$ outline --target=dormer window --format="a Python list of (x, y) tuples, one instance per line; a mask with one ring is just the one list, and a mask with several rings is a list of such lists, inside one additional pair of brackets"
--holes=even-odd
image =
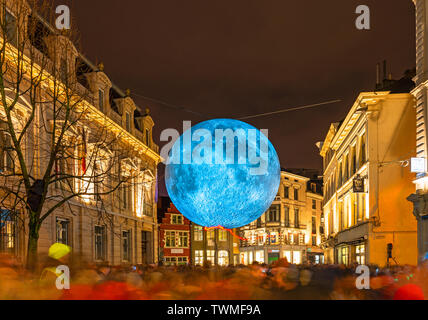
[(100, 89), (98, 91), (98, 98), (99, 110), (103, 112), (104, 112), (104, 108), (105, 98), (104, 90)]

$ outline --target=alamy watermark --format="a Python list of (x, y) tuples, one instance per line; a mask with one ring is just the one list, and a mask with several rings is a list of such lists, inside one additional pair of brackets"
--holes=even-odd
[(60, 30), (64, 30), (64, 29), (68, 30), (71, 28), (70, 21), (70, 10), (68, 6), (66, 5), (60, 5), (56, 7), (56, 14), (60, 14), (59, 15), (56, 19), (55, 24), (57, 29)]
[(64, 265), (61, 265), (56, 268), (56, 273), (57, 277), (56, 282), (56, 288), (59, 290), (69, 290), (70, 288), (70, 272), (69, 267)]
[[(263, 175), (267, 173), (269, 144), (268, 137), (268, 129), (259, 130), (255, 129), (216, 129), (214, 135), (209, 130), (201, 128), (195, 130), (191, 130), (191, 121), (183, 121), (183, 137), (181, 140), (178, 130), (170, 128), (163, 130), (160, 137), (160, 141), (170, 141), (161, 148), (160, 154), (165, 164), (215, 164), (226, 165), (231, 164), (250, 165), (250, 175)], [(174, 146), (175, 142), (179, 144)], [(234, 145), (236, 140), (237, 146)]]
[(355, 13), (359, 15), (356, 20), (355, 24), (357, 29), (360, 30), (370, 30), (370, 8), (366, 5), (359, 5), (356, 9)]
[(364, 265), (358, 265), (356, 269), (356, 273), (360, 275), (356, 278), (356, 282), (355, 284), (357, 289), (362, 290), (369, 290), (370, 288), (370, 270), (368, 266)]

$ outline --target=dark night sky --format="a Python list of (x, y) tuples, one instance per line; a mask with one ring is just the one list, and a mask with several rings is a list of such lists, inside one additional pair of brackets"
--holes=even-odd
[[(146, 102), (136, 96), (132, 96), (141, 107), (150, 106), (156, 126), (153, 138), (159, 143), (160, 130), (168, 127), (181, 129), (183, 120), (190, 120), (194, 123), (214, 117), (237, 117), (342, 98), (342, 102), (318, 108), (248, 120), (252, 125), (269, 130), (269, 137), (277, 151), (283, 167), (305, 167), (320, 168), (321, 161), (314, 143), (323, 139), (331, 123), (342, 119), (360, 92), (374, 90), (376, 63), (386, 60), (394, 78), (400, 78), (405, 70), (415, 67), (414, 7), (411, 0), (329, 0), (325, 1), (313, 0), (300, 1), (270, 0), (116, 0), (74, 1), (71, 9), (81, 36), (81, 48), (84, 54), (94, 62), (103, 62), (107, 73), (115, 84), (124, 89), (130, 88), (133, 93), (158, 99), (202, 113), (203, 117), (157, 104)], [(358, 31), (355, 26), (355, 10), (358, 4), (367, 4), (371, 10), (371, 31)]]

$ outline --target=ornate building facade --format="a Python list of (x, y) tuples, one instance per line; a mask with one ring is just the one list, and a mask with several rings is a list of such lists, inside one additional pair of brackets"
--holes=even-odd
[(412, 93), (416, 100), (416, 145), (416, 157), (424, 159), (425, 163), (425, 168), (424, 172), (419, 172), (415, 180), (416, 192), (409, 196), (408, 200), (414, 204), (414, 214), (418, 222), (418, 246), (419, 260), (425, 259), (425, 256), (428, 251), (428, 179), (426, 163), (427, 155), (427, 137), (428, 83), (428, 23), (428, 0), (413, 0), (416, 10), (416, 75), (414, 79), (416, 86)]
[(240, 236), (246, 240), (240, 241), (240, 256), (239, 263), (247, 265), (255, 262), (269, 264), (281, 258), (286, 258), (288, 262), (296, 264), (307, 263), (323, 263), (323, 254), (319, 246), (321, 241), (320, 230), (322, 210), (322, 191), (319, 185), (309, 178), (281, 170), (281, 181), (277, 196), (268, 211), (255, 221), (244, 227), (240, 228)]
[[(26, 121), (35, 115), (22, 142), (24, 153), (22, 163), (31, 163), (30, 173), (34, 179), (44, 179), (41, 175), (49, 164), (50, 150), (45, 142), (56, 129), (48, 126), (57, 123), (60, 128), (60, 117), (55, 119), (54, 104), (60, 100), (42, 100), (52, 94), (53, 88), (65, 88), (68, 81), (74, 92), (81, 93), (74, 96), (80, 118), (73, 118), (73, 123), (62, 135), (67, 157), (55, 159), (54, 174), (56, 183), (48, 186), (48, 202), (55, 209), (44, 219), (39, 231), (38, 246), (40, 255), (46, 254), (51, 245), (58, 242), (71, 246), (73, 255), (84, 261), (111, 264), (140, 264), (157, 262), (158, 250), (155, 192), (157, 166), (160, 161), (159, 150), (152, 138), (153, 120), (148, 109), (143, 110), (136, 105), (129, 95), (114, 85), (105, 73), (102, 65), (95, 66), (77, 50), (70, 39), (59, 32), (29, 8), (25, 7), (25, 1), (7, 1), (6, 12), (2, 12), (2, 19), (7, 19), (11, 28), (7, 30), (20, 41), (26, 41), (23, 68), (30, 68), (28, 61), (44, 63), (46, 69), (37, 96), (43, 108), (34, 109), (28, 102), (33, 97), (22, 95), (15, 107), (20, 111), (12, 114), (20, 131), (19, 123)], [(28, 216), (25, 208), (12, 214), (10, 208), (4, 200), (0, 222), (0, 251), (12, 253), (25, 259), (27, 253), (28, 233)], [(17, 166), (17, 156), (7, 140), (1, 138), (1, 173), (6, 182), (14, 182), (7, 176), (18, 173), (22, 168)], [(11, 65), (19, 50), (12, 41), (8, 48)], [(130, 177), (132, 171), (133, 176), (107, 191), (108, 186), (116, 183), (112, 175)], [(100, 135), (95, 134), (102, 131), (103, 137), (114, 137), (114, 143), (101, 146)], [(109, 168), (102, 182), (97, 179), (97, 174), (104, 168)], [(0, 114), (3, 124), (7, 114), (3, 102)], [(55, 207), (60, 195), (62, 199), (69, 199), (61, 206)], [(36, 26), (30, 34), (25, 33), (29, 24)], [(25, 8), (29, 13), (19, 15), (16, 9)], [(61, 70), (57, 74), (51, 70)], [(71, 143), (77, 140), (81, 141), (77, 144)], [(121, 159), (117, 163), (111, 159)], [(100, 151), (90, 153), (96, 149)], [(31, 53), (31, 57), (25, 55)]]
[(416, 221), (413, 216), (411, 205), (406, 199), (406, 193), (413, 189), (412, 181), (414, 176), (407, 165), (410, 158), (414, 156), (415, 126), (414, 118), (415, 112), (413, 97), (408, 93), (394, 93), (380, 92), (361, 93), (343, 121), (331, 125), (324, 141), (318, 144), (324, 163), (324, 193), (322, 246), (325, 250), (326, 262), (348, 265), (352, 263), (385, 265), (390, 264), (416, 264)]

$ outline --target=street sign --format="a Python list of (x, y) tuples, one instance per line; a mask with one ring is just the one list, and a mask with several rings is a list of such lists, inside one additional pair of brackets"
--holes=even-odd
[(364, 178), (362, 178), (359, 176), (358, 176), (354, 178), (353, 183), (353, 192), (356, 193), (363, 193), (365, 192), (364, 183)]
[(426, 171), (426, 159), (424, 158), (411, 158), (411, 172), (414, 173), (425, 173)]

